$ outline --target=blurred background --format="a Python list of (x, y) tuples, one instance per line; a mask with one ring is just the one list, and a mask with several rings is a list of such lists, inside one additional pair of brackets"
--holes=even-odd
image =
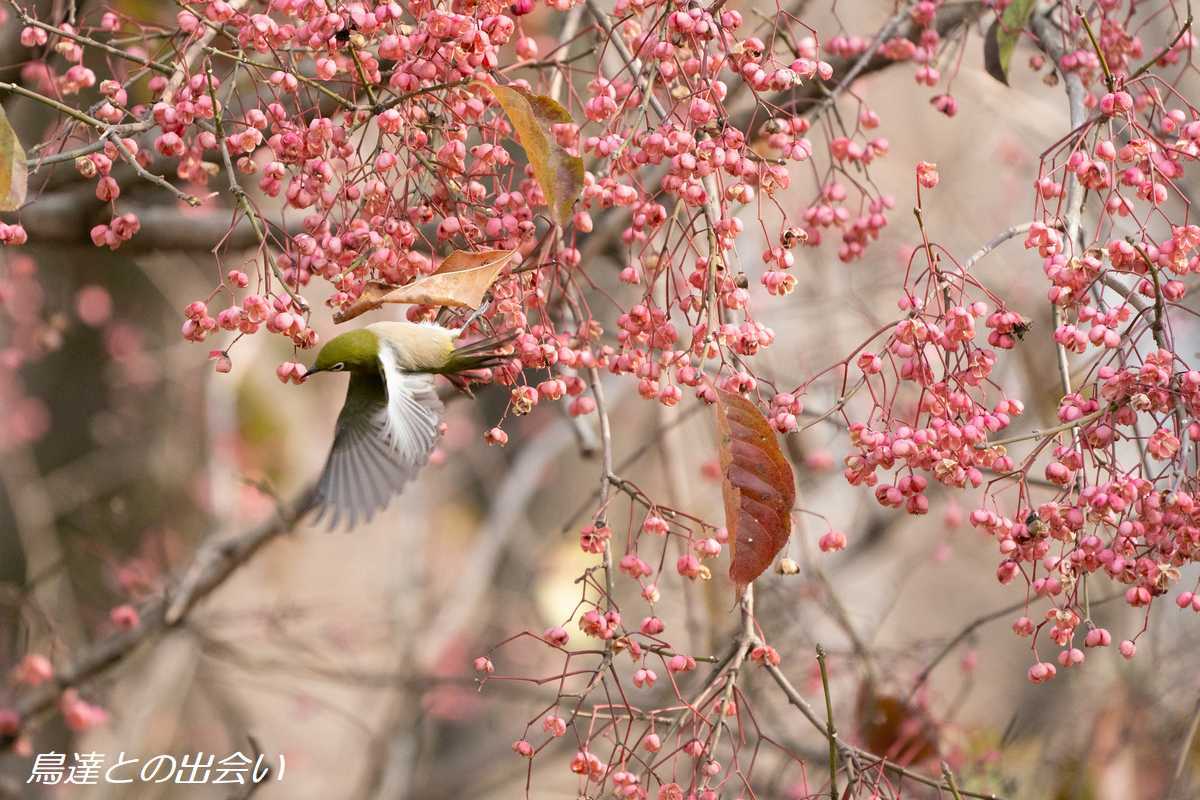
[[(486, 447), (481, 435), (502, 416), (507, 393), (487, 388), (448, 403), (448, 433), (432, 465), (382, 517), (348, 535), (300, 526), (269, 544), (170, 633), (154, 639), (80, 693), (109, 714), (105, 724), (74, 732), (55, 715), (31, 732), (31, 752), (262, 753), (286, 772), (257, 790), (259, 798), (506, 798), (526, 795), (527, 763), (509, 748), (554, 697), (554, 688), (495, 680), (478, 689), (471, 661), (511, 635), (558, 625), (581, 637), (570, 616), (580, 594), (574, 579), (595, 562), (577, 544), (600, 475), (593, 416), (574, 423), (556, 403), (506, 424), (508, 446)], [(111, 254), (63, 236), (0, 254), (0, 666), (13, 667), (32, 652), (60, 665), (113, 631), (110, 609), (154, 595), (206, 540), (234, 536), (267, 518), (320, 472), (345, 389), (341, 376), (282, 386), (274, 367), (292, 356), (284, 342), (249, 336), (233, 353), (233, 372), (216, 374), (203, 346), (180, 339), (181, 310), (239, 264), (161, 235)], [(768, 301), (757, 280), (764, 244), (751, 223), (738, 248), (761, 319), (778, 339), (755, 360), (759, 371), (790, 387), (834, 362), (893, 315), (909, 249), (919, 240), (911, 215), (914, 162), (937, 162), (943, 182), (923, 199), (929, 234), (962, 260), (1006, 227), (1029, 221), (1040, 152), (1068, 131), (1064, 93), (1024, 67), (1029, 54), (1018, 49), (1010, 89), (983, 74), (980, 37), (973, 35), (952, 88), (960, 107), (954, 120), (937, 113), (904, 66), (864, 77), (855, 90), (881, 117), (892, 151), (871, 167), (874, 183), (898, 200), (884, 236), (858, 264), (841, 264), (831, 247), (797, 250), (797, 291)], [(848, 487), (840, 474), (845, 435), (832, 421), (788, 438), (803, 506), (847, 533), (850, 547), (835, 556), (815, 552), (826, 523), (801, 513), (788, 553), (803, 566), (799, 575), (766, 574), (758, 583), (758, 622), (783, 657), (783, 671), (819, 707), (814, 645), (830, 650), (834, 709), (853, 742), (864, 743), (854, 710), (866, 654), (890, 690), (905, 697), (920, 670), (971, 623), (1023, 601), (1024, 586), (997, 584), (995, 544), (961, 522), (980, 495), (937, 495), (929, 516), (916, 518), (878, 508), (869, 490)], [(1003, 796), (1084, 799), (1165, 797), (1200, 694), (1195, 618), (1163, 603), (1133, 662), (1102, 652), (1043, 687), (1028, 684), (1029, 644), (1008, 630), (1019, 609), (979, 624), (939, 663), (923, 692), (942, 755), (954, 759), (962, 786)], [(637, 398), (630, 380), (606, 383), (619, 471), (652, 496), (715, 523), (722, 518), (714, 420), (689, 396), (674, 410)], [(1014, 239), (980, 263), (976, 276), (1033, 322), (1033, 333), (1003, 360), (995, 379), (1026, 402), (1026, 430), (1051, 419), (1059, 394), (1040, 262)], [(711, 581), (672, 588), (660, 612), (682, 653), (715, 653), (739, 622), (723, 555)], [(158, 798), (235, 796), (217, 786), (29, 786), (29, 754), (0, 755), (0, 797)], [(820, 774), (824, 743), (759, 671), (749, 670), (744, 688), (762, 727)], [(578, 779), (566, 769), (576, 740), (570, 735), (534, 762), (531, 798), (576, 797)], [(508, 645), (493, 655), (499, 674), (537, 676), (562, 668), (542, 647)], [(758, 769), (762, 797), (799, 797), (801, 767), (772, 755)], [(622, 298), (621, 259), (601, 252), (584, 266), (600, 292)], [(1119, 602), (1098, 607), (1093, 617), (1121, 638), (1140, 627), (1140, 617)], [(797, 178), (779, 201), (797, 215), (814, 198), (814, 181)], [(875, 31), (884, 15), (843, 5), (841, 22), (854, 31)], [(608, 515), (619, 541), (634, 513), (620, 497)], [(555, 18), (538, 12), (526, 26), (549, 47)], [(819, 383), (806, 402), (816, 410), (834, 405), (837, 387)], [(19, 131), (36, 129), (35, 113), (15, 103), (10, 113)], [(816, 8), (804, 21), (832, 35), (840, 21)], [(312, 319), (324, 339), (336, 332), (322, 309)], [(189, 227), (187, 212), (170, 207), (170, 226)], [(0, 685), (0, 708), (19, 691)], [(906, 782), (906, 796), (936, 796)]]

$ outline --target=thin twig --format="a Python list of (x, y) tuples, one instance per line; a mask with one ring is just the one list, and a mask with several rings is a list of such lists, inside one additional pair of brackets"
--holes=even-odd
[(1115, 85), (1115, 79), (1108, 64), (1107, 59), (1083, 10), (1077, 5), (1075, 11), (1081, 22), (1094, 51), (1098, 58), (1101, 66), (1105, 84), (1110, 92), (1114, 91)]
[(948, 785), (951, 792), (955, 800), (962, 800), (962, 795), (960, 792), (954, 777), (947, 762), (941, 761), (941, 770), (943, 778)]
[(59, 113), (97, 130), (103, 131), (108, 127), (106, 123), (77, 109), (17, 84), (5, 82), (0, 82), (0, 91), (7, 91), (37, 102), (50, 108)]
[[(164, 90), (162, 97), (163, 102), (169, 103), (173, 101), (175, 93), (191, 73), (197, 60), (205, 51), (218, 34), (222, 32), (221, 28), (206, 21), (207, 27), (202, 36), (190, 44), (184, 56), (176, 65), (175, 71)], [(233, 12), (240, 12), (249, 0), (229, 0), (228, 5)], [(216, 110), (220, 108), (219, 104), (215, 106)]]
[(1015, 225), (995, 236), (969, 257), (962, 265), (962, 271), (966, 272), (993, 250), (1009, 240), (1015, 237), (1028, 232), (1033, 226), (1032, 221)]
[[(288, 285), (269, 246), (266, 235), (265, 225), (237, 178), (237, 173), (231, 158), (223, 126), (222, 113), (216, 113), (213, 118), (213, 122), (220, 152), (225, 170), (227, 174), (229, 187), (239, 206), (249, 220), (263, 252), (263, 256), (276, 279), (297, 308), (306, 313), (309, 309), (308, 303)], [(215, 108), (221, 108), (215, 95), (212, 71), (208, 70), (208, 89)]]
[(1091, 423), (1111, 411), (1109, 407), (1103, 407), (1072, 421), (1068, 422), (1043, 430), (1035, 430), (1030, 433), (998, 440), (985, 442), (975, 445), (976, 449), (987, 449), (1032, 440), (1043, 440), (1068, 430), (1074, 430)]
[(1171, 782), (1165, 797), (1170, 798), (1175, 797), (1175, 790), (1182, 776), (1188, 760), (1197, 731), (1200, 726), (1200, 698), (1195, 703), (1186, 734), (1177, 755)]
[[(926, 682), (934, 669), (961, 643), (970, 636), (979, 628), (989, 623), (1025, 609), (1028, 605), (1028, 601), (1024, 600), (978, 617), (972, 620), (955, 634), (917, 675), (911, 690), (911, 694), (915, 694), (920, 687)], [(1100, 599), (1090, 604), (1093, 608), (1110, 602), (1125, 595), (1117, 594)]]
[[(605, 401), (603, 385), (597, 367), (593, 366), (588, 371), (598, 415), (602, 456), (599, 505), (601, 516), (606, 514), (614, 475), (613, 470), (613, 449), (611, 423)], [(604, 542), (603, 557), (603, 566), (605, 577), (605, 610), (613, 610), (615, 592), (611, 540)], [(611, 656), (612, 640), (607, 640), (606, 648)]]
[(642, 63), (628, 49), (624, 41), (610, 23), (605, 12), (601, 10), (595, 0), (585, 0), (587, 10), (594, 20), (604, 31), (608, 40), (612, 43), (634, 79), (643, 90), (648, 92), (649, 102), (661, 119), (666, 119), (668, 115), (666, 110), (650, 88), (645, 86), (642, 77)]
[(460, 589), (439, 607), (423, 639), (420, 658), (430, 670), (444, 653), (446, 644), (462, 633), (465, 621), (470, 620), (488, 591), (495, 585), (497, 564), (502, 563), (508, 543), (520, 529), (518, 523), (533, 497), (542, 485), (542, 478), (548, 466), (565, 450), (572, 440), (569, 422), (562, 420), (524, 448), (505, 472), (504, 479), (490, 499), (487, 517), (479, 529), (474, 550), (462, 568), (459, 578)]
[(349, 44), (349, 48), (357, 74), (362, 84), (371, 108), (374, 109), (378, 106), (378, 102), (357, 49), (353, 44)]
[(99, 151), (103, 149), (109, 137), (123, 137), (131, 134), (142, 133), (153, 128), (156, 124), (151, 117), (142, 121), (112, 126), (100, 134), (96, 141), (90, 143), (71, 150), (52, 154), (28, 160), (28, 167), (32, 172), (42, 167), (67, 162), (75, 162), (78, 158), (86, 156)]
[(859, 634), (853, 624), (850, 615), (831, 582), (820, 567), (813, 563), (810, 568), (811, 573), (824, 590), (828, 600), (833, 619), (846, 635), (855, 654), (861, 662), (869, 685), (876, 685), (878, 672), (875, 658), (866, 642)]
[(110, 136), (109, 138), (125, 160), (141, 178), (152, 184), (168, 191), (192, 207), (198, 207), (202, 201), (194, 195), (187, 194), (161, 176), (151, 173), (139, 163), (136, 156), (129, 150), (120, 137)]
[(135, 50), (118, 48), (87, 36), (71, 32), (64, 29), (41, 21), (29, 15), (16, 0), (10, 0), (10, 4), (20, 17), (22, 25), (40, 29), (90, 48), (130, 61), (153, 71), (168, 75), (174, 74), (171, 66), (149, 59)]
[(1126, 80), (1126, 84), (1131, 83), (1149, 70), (1163, 57), (1173, 49), (1176, 45), (1190, 29), (1193, 23), (1193, 18), (1189, 2), (1187, 19), (1170, 43), (1135, 70)]
[[(886, 771), (924, 785), (943, 791), (949, 791), (950, 787), (942, 781), (921, 774), (895, 764), (882, 757), (839, 741), (839, 748), (842, 754), (866, 761)], [(783, 693), (790, 704), (799, 709), (802, 715), (824, 735), (828, 738), (830, 734), (826, 727), (826, 723), (819, 718), (807, 701), (777, 666), (767, 663), (763, 666)], [(959, 788), (959, 792), (964, 797), (971, 797), (980, 800), (1002, 800), (997, 794), (974, 792)]]
[(817, 107), (814, 113), (818, 114), (836, 102), (837, 98), (850, 87), (855, 79), (865, 70), (884, 43), (891, 39), (900, 26), (907, 20), (911, 18), (911, 8), (909, 4), (904, 4), (897, 13), (893, 15), (877, 33), (868, 49), (861, 54), (832, 90), (828, 90), (827, 96)]
[(549, 62), (556, 67), (550, 86), (548, 96), (557, 101), (564, 82), (566, 72), (561, 66), (568, 62), (569, 47), (571, 42), (575, 37), (578, 31), (584, 7), (577, 5), (569, 11), (558, 41), (565, 42)]
[[(347, 98), (329, 89), (320, 82), (301, 73), (296, 69), (289, 73), (299, 82), (319, 92), (343, 108), (350, 111), (357, 111), (361, 108)], [(204, 46), (203, 51), (207, 54), (230, 60), (245, 66), (271, 71), (278, 69), (278, 65), (274, 65), (258, 62), (244, 56), (209, 46)]]
[(816, 657), (818, 662), (826, 709), (826, 722), (829, 753), (830, 791), (830, 800), (838, 800), (839, 795), (837, 785), (838, 759), (838, 735), (834, 719), (825, 652), (821, 644), (816, 644)]

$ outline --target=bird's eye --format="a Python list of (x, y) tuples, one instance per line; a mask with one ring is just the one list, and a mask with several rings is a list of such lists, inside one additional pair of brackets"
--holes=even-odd
[(330, 368), (331, 371), (341, 371), (345, 369), (345, 362), (338, 362), (333, 365)]

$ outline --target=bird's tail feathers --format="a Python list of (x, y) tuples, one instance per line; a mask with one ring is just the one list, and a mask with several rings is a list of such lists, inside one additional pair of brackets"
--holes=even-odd
[(448, 361), (445, 372), (452, 374), (499, 366), (511, 360), (513, 356), (508, 346), (515, 340), (518, 334), (514, 330), (502, 334), (486, 337), (455, 348)]

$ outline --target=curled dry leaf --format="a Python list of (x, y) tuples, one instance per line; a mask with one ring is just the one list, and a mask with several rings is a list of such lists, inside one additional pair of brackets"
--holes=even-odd
[(731, 550), (730, 577), (737, 586), (739, 593), (769, 567), (788, 540), (792, 528), (791, 512), (795, 499), (794, 472), (781, 450), (775, 433), (763, 415), (753, 403), (739, 395), (718, 390), (717, 415), (720, 438), (720, 457), (725, 518)]
[(487, 250), (478, 252), (454, 251), (442, 261), (435, 273), (417, 279), (406, 285), (398, 287), (376, 281), (368, 282), (354, 303), (334, 315), (335, 323), (345, 322), (386, 303), (413, 304), (475, 308), (481, 304), (484, 296), (506, 265), (510, 263), (516, 254), (517, 250)]
[(562, 226), (568, 219), (584, 184), (584, 165), (582, 159), (569, 153), (556, 142), (552, 128), (555, 124), (569, 124), (574, 121), (564, 107), (549, 97), (533, 94), (519, 87), (481, 84), (497, 99), (515, 130), (544, 194), (553, 219)]
[(27, 165), (25, 152), (6, 116), (2, 107), (0, 107), (0, 211), (11, 211), (19, 209), (25, 202), (27, 191)]

